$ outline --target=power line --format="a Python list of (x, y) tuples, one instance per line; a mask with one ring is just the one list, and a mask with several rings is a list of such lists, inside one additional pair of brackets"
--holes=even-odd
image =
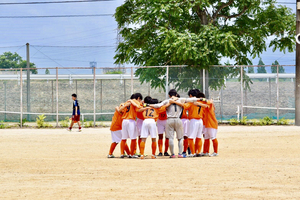
[(78, 0), (76, 1), (72, 0), (70, 1), (53, 1), (37, 2), (13, 2), (7, 3), (9, 2), (0, 3), (0, 5), (21, 5), (38, 4), (50, 4), (67, 3), (83, 3), (94, 2), (109, 1), (113, 1), (111, 0)]
[(53, 15), (37, 16), (0, 16), (0, 18), (57, 18), (74, 17), (98, 17), (113, 16), (113, 14), (92, 14), (88, 15)]
[(30, 46), (39, 47), (48, 47), (63, 48), (101, 48), (112, 47), (116, 47), (114, 46), (54, 46), (40, 45), (32, 45)]

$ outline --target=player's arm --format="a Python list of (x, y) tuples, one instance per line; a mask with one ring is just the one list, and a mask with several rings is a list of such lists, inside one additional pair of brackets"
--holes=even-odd
[(78, 107), (76, 100), (74, 103), (75, 105), (75, 114), (77, 117), (78, 113), (77, 115)]
[(170, 102), (169, 100), (170, 104), (175, 104), (181, 107), (184, 107), (184, 104), (178, 101), (170, 100)]
[(121, 112), (126, 108), (132, 104), (130, 102), (126, 102), (124, 106), (120, 106), (119, 109), (118, 113), (119, 112), (120, 113)]
[(150, 107), (146, 107), (139, 109), (138, 112), (142, 112), (148, 109)]
[(207, 104), (205, 104), (198, 102), (194, 102), (194, 105), (199, 106), (206, 108), (209, 107)]
[(134, 106), (138, 108), (140, 108), (140, 104), (139, 106), (135, 101), (131, 100), (128, 100), (128, 102), (129, 102)]
[(168, 103), (169, 103), (169, 100), (166, 100), (162, 102), (157, 104), (149, 104), (149, 107), (155, 108), (159, 108), (163, 106)]

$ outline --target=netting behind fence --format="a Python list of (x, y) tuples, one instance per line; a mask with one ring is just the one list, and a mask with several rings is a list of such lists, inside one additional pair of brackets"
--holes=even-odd
[[(250, 119), (258, 118), (262, 118), (266, 116), (276, 119), (278, 113), (280, 118), (294, 119), (295, 95), (294, 97), (295, 86), (294, 79), (296, 74), (282, 74), (270, 73), (261, 74), (257, 73), (249, 73), (243, 68), (243, 78), (241, 83), (241, 67), (237, 66), (212, 67), (208, 70), (204, 70), (196, 67), (174, 66), (169, 67), (129, 68), (121, 70), (126, 74), (114, 74), (108, 69), (96, 69), (94, 77), (93, 70), (88, 68), (73, 68), (67, 69), (70, 75), (66, 75), (66, 68), (57, 68), (58, 75), (56, 80), (56, 70), (51, 70), (51, 75), (31, 75), (30, 82), (30, 95), (27, 95), (28, 90), (26, 73), (23, 73), (22, 80), (19, 71), (3, 71), (0, 75), (0, 102), (3, 102), (0, 106), (0, 121), (20, 122), (20, 113), (22, 104), (23, 117), (30, 121), (35, 121), (37, 116), (43, 113), (47, 116), (46, 121), (60, 121), (71, 116), (72, 110), (72, 103), (71, 94), (76, 92), (81, 107), (81, 111), (85, 120), (110, 121), (116, 106), (125, 101), (134, 93), (139, 92), (144, 96), (148, 95), (163, 101), (166, 97), (166, 89), (176, 88), (182, 97), (187, 97), (188, 89), (197, 88), (204, 92), (209, 98), (213, 98), (215, 102), (217, 118), (222, 121), (237, 117), (237, 111)], [(140, 83), (143, 77), (145, 82)], [(153, 81), (147, 82), (150, 78)]]

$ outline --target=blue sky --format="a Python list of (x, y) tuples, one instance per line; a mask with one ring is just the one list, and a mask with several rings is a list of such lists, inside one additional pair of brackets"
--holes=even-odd
[[(32, 45), (30, 49), (31, 59), (38, 67), (88, 67), (90, 61), (96, 61), (98, 67), (114, 67), (114, 58), (117, 40), (117, 24), (112, 16), (102, 16), (100, 17), (62, 18), (36, 18), (30, 19), (26, 18), (14, 19), (0, 19), (0, 53), (7, 51), (18, 52), (25, 60), (26, 50), (24, 45), (28, 42)], [(0, 5), (0, 16), (47, 15), (59, 15), (110, 14), (114, 14), (116, 8), (122, 4), (124, 0), (114, 0), (114, 1), (83, 3), (53, 4), (29, 5)], [(271, 64), (277, 59), (281, 65), (291, 65), (295, 64), (295, 53), (290, 53), (284, 54), (281, 52), (273, 52), (270, 48), (260, 56), (266, 65)], [(44, 47), (46, 46), (102, 46), (104, 47), (84, 48), (56, 47)], [(9, 2), (24, 2), (25, 0), (15, 0), (11, 1), (5, 0), (0, 0), (0, 3)], [(79, 71), (69, 70), (66, 73), (78, 74)], [(258, 64), (258, 58), (253, 60), (253, 64)], [(295, 12), (294, 4), (288, 5)], [(26, 0), (26, 1), (49, 1), (47, 0)], [(293, 72), (293, 68), (289, 68), (286, 72)], [(82, 73), (91, 73), (83, 69)], [(44, 70), (38, 72), (44, 74)], [(284, 2), (295, 2), (290, 0)]]

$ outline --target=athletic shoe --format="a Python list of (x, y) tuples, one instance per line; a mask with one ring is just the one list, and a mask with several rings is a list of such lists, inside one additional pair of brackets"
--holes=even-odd
[(219, 156), (218, 155), (218, 153), (214, 153), (216, 152), (213, 153), (208, 156), (213, 157)]
[(113, 155), (109, 155), (106, 157), (111, 158), (115, 158), (115, 156)]
[(204, 158), (205, 157), (208, 157), (209, 155), (209, 153), (203, 153)]
[(171, 158), (176, 158), (176, 156), (174, 154), (169, 157)]
[(136, 153), (135, 155), (139, 157), (141, 156), (140, 152), (139, 154)]
[(186, 158), (186, 155), (184, 154), (178, 154), (178, 158)]
[(70, 132), (73, 130), (69, 128), (65, 129)]
[(189, 155), (186, 156), (188, 157), (195, 157), (197, 156), (193, 154), (189, 154)]
[(82, 132), (82, 130), (80, 129), (78, 129), (78, 132)]
[(152, 159), (156, 159), (156, 156), (154, 155), (151, 156)]
[(132, 156), (131, 155), (127, 155), (128, 158), (132, 158)]
[(159, 153), (158, 156), (163, 156), (163, 154), (161, 153)]
[(141, 154), (140, 159), (144, 159), (144, 155), (142, 155)]
[(196, 157), (202, 157), (202, 155), (200, 154), (196, 154)]
[(167, 151), (166, 153), (165, 151), (164, 156), (170, 156)]
[(138, 155), (133, 155), (132, 158), (139, 158)]
[(186, 155), (186, 152), (182, 152), (183, 155)]
[(120, 158), (125, 158), (125, 155), (121, 155)]

